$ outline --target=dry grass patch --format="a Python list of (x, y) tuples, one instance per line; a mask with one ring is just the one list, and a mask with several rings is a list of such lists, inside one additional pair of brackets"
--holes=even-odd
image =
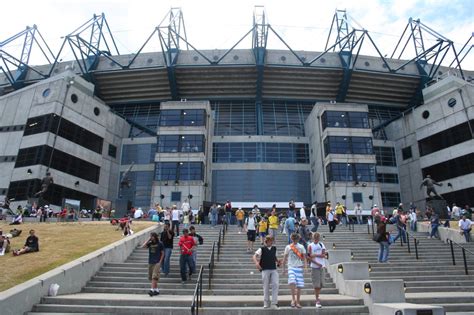
[[(11, 226), (1, 221), (0, 226), (4, 233), (8, 233), (13, 228), (21, 229), (23, 233), (19, 236), (11, 239), (11, 250), (23, 247), (30, 229), (34, 229), (39, 240), (40, 252), (26, 254), (16, 257), (13, 256), (11, 252), (0, 257), (0, 262), (5, 270), (0, 278), (0, 292), (33, 278), (39, 275), (96, 250), (123, 238), (120, 230), (116, 232), (116, 227), (112, 226), (109, 222), (101, 222), (50, 223), (25, 223), (21, 225)], [(137, 232), (157, 223), (149, 222), (135, 222), (133, 224), (133, 230)]]

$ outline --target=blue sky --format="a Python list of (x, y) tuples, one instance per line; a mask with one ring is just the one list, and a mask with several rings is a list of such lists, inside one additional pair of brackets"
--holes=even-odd
[[(26, 25), (36, 24), (55, 54), (62, 42), (61, 37), (69, 33), (97, 13), (104, 12), (117, 42), (121, 53), (135, 53), (171, 7), (182, 7), (189, 41), (200, 49), (229, 48), (252, 26), (252, 16), (255, 5), (264, 5), (269, 22), (291, 47), (297, 50), (308, 50), (321, 51), (324, 47), (335, 9), (346, 9), (354, 26), (360, 25), (369, 31), (383, 54), (391, 54), (410, 17), (418, 19), (439, 33), (453, 41), (458, 49), (465, 43), (474, 30), (474, 0), (439, 0), (419, 1), (397, 0), (366, 0), (350, 1), (344, 0), (326, 1), (312, 0), (298, 1), (262, 0), (258, 1), (244, 0), (225, 1), (187, 0), (176, 1), (164, 0), (159, 1), (137, 0), (133, 1), (121, 0), (71, 0), (67, 1), (53, 0), (28, 0), (20, 2), (10, 1), (2, 4), (2, 11), (12, 13), (2, 15), (0, 22), (0, 42), (24, 29)], [(474, 71), (474, 50), (464, 62), (463, 67)], [(271, 39), (268, 48), (284, 48), (277, 40)], [(158, 41), (156, 40), (147, 47), (148, 51), (158, 50)], [(64, 51), (63, 60), (74, 58), (69, 51)], [(251, 47), (250, 38), (238, 47), (247, 48)], [(366, 54), (372, 55), (373, 51), (368, 48)]]

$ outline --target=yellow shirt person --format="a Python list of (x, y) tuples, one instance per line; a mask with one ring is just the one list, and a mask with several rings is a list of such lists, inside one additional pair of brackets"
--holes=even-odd
[(272, 213), (268, 220), (269, 228), (272, 229), (278, 229), (279, 227), (279, 222), (278, 217), (274, 214)]

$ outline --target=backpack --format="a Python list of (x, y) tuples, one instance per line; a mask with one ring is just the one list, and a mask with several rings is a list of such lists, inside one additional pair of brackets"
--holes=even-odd
[(202, 237), (198, 234), (196, 232), (196, 238), (197, 236), (199, 245), (202, 245), (203, 243), (203, 237)]

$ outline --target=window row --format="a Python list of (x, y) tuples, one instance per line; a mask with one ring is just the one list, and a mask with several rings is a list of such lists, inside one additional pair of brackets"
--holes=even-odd
[(248, 142), (244, 143), (213, 143), (213, 163), (251, 163), (255, 162), (278, 163), (309, 163), (309, 158), (308, 145), (299, 143), (261, 143)]
[(368, 137), (358, 137), (336, 136), (328, 136), (324, 139), (324, 143), (325, 157), (329, 154), (373, 154), (372, 138)]
[(158, 137), (158, 152), (160, 153), (195, 152), (205, 152), (205, 140), (204, 135), (163, 135)]
[(275, 101), (264, 101), (259, 105), (251, 101), (216, 101), (211, 104), (215, 114), (215, 120), (214, 135), (255, 135), (260, 134), (264, 135), (285, 136), (304, 136), (304, 123), (315, 103)]
[(381, 183), (392, 183), (396, 184), (399, 183), (398, 175), (397, 174), (389, 173), (377, 173), (377, 181)]
[(445, 130), (418, 141), (420, 156), (422, 156), (444, 149), (466, 141), (473, 139), (471, 134), (470, 125), (471, 123), (471, 129), (474, 124), (474, 120), (469, 121), (471, 122), (466, 122), (454, 127)]
[(191, 180), (204, 180), (204, 164), (201, 162), (163, 162), (155, 164), (155, 180), (160, 181), (168, 181)]
[(381, 192), (382, 204), (385, 207), (397, 207), (400, 205), (401, 201), (400, 193), (396, 192)]
[(358, 112), (336, 111), (325, 111), (322, 116), (322, 130), (329, 127), (334, 128), (369, 128), (368, 116), (368, 112)]
[(103, 144), (103, 138), (55, 114), (48, 114), (46, 115), (29, 118), (25, 127), (24, 136), (46, 132), (50, 132), (95, 152), (101, 155)]
[[(43, 198), (53, 205), (62, 206), (65, 198), (69, 199), (80, 200), (80, 204), (81, 208), (92, 209), (95, 207), (95, 196), (91, 195), (55, 184), (53, 184), (48, 189)], [(31, 179), (29, 180), (15, 181), (11, 182), (8, 191), (8, 198), (18, 200), (26, 200), (37, 192), (41, 190), (41, 179)]]
[[(149, 129), (156, 131), (158, 126), (160, 111), (160, 104), (138, 104), (134, 105), (128, 104), (126, 105), (118, 105), (111, 107), (112, 111), (138, 124), (146, 127)], [(135, 131), (137, 135), (134, 137), (145, 136), (150, 136), (143, 132), (139, 135), (137, 134), (141, 131)]]
[(370, 182), (374, 182), (377, 180), (376, 175), (376, 168), (375, 164), (357, 163), (331, 163), (326, 166), (326, 170), (328, 182), (337, 181), (347, 181)]
[(21, 149), (19, 150), (15, 166), (16, 168), (39, 164), (41, 165), (48, 166), (52, 168), (77, 177), (96, 183), (99, 183), (100, 167), (81, 159), (48, 146), (44, 145), (45, 146), (39, 146)]
[(377, 166), (397, 166), (396, 162), (395, 151), (393, 147), (380, 147), (375, 146), (373, 149), (376, 159)]
[(427, 175), (431, 175), (432, 178), (437, 181), (441, 181), (469, 174), (474, 173), (474, 153), (466, 155), (453, 159), (440, 163), (421, 169), (424, 179)]
[(167, 110), (161, 110), (160, 116), (160, 120), (159, 125), (162, 126), (206, 126), (206, 113), (204, 109), (181, 109), (173, 110), (169, 109)]

